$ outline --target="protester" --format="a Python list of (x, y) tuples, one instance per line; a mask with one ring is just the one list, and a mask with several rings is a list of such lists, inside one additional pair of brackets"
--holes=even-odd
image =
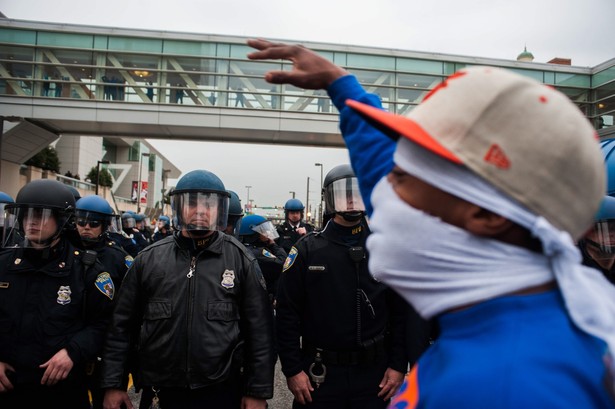
[(613, 389), (613, 350), (615, 346), (615, 290), (598, 271), (581, 266), (581, 256), (574, 244), (587, 230), (604, 194), (605, 179), (603, 160), (594, 130), (580, 111), (564, 94), (531, 79), (499, 68), (473, 67), (461, 70), (436, 87), (405, 117), (381, 111), (379, 98), (365, 91), (354, 76), (304, 47), (253, 40), (247, 43), (260, 51), (249, 54), (250, 59), (290, 59), (294, 69), (265, 73), (265, 79), (274, 84), (287, 83), (310, 89), (326, 89), (340, 113), (340, 125), (374, 230), (368, 241), (371, 273), (403, 295), (426, 320), (436, 316), (441, 334), (413, 368), (391, 407), (422, 408), (615, 407), (607, 389)]
[[(221, 180), (213, 173), (203, 170), (195, 170), (181, 177), (172, 193), (173, 218), (177, 222), (173, 240), (166, 239), (156, 242), (140, 252), (126, 276), (119, 294), (103, 354), (102, 385), (106, 390), (104, 405), (106, 409), (116, 409), (123, 403), (130, 407), (130, 400), (122, 385), (123, 376), (128, 370), (132, 371), (136, 388), (154, 389), (153, 401), (158, 401), (164, 409), (207, 407), (254, 409), (266, 407), (266, 402), (273, 394), (273, 361), (272, 321), (265, 283), (254, 258), (236, 238), (219, 232), (226, 227), (229, 196)], [(129, 368), (129, 359), (134, 350), (137, 354), (135, 368)]]

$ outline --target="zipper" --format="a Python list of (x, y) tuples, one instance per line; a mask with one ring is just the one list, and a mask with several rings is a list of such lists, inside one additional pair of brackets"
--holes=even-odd
[(196, 258), (197, 257), (193, 256), (190, 263), (190, 267), (187, 276), (188, 279), (192, 278), (196, 269)]

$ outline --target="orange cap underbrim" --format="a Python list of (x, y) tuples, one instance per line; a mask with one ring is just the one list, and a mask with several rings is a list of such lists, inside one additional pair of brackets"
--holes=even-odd
[(384, 127), (396, 134), (404, 137), (448, 160), (455, 163), (462, 164), (462, 161), (438, 142), (416, 122), (406, 117), (390, 113), (381, 109), (353, 100), (349, 99), (345, 101), (346, 105), (355, 110), (371, 122)]

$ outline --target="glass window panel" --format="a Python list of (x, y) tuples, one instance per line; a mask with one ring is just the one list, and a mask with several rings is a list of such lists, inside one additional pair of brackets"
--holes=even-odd
[(527, 70), (528, 69), (511, 68), (513, 67), (509, 68), (508, 69), (508, 70), (527, 77), (532, 78), (542, 83), (544, 78), (543, 71)]
[(429, 92), (428, 90), (410, 89), (398, 89), (398, 96), (397, 101), (399, 102), (415, 104), (419, 104), (427, 94)]
[(547, 84), (551, 85), (555, 85), (555, 73), (553, 72), (544, 72), (544, 83)]
[(216, 43), (208, 43), (187, 41), (171, 40), (165, 40), (163, 44), (163, 53), (168, 54), (192, 55), (199, 56), (216, 56)]
[(443, 74), (447, 76), (449, 76), (453, 74), (458, 70), (464, 67), (466, 65), (462, 64), (457, 64), (453, 62), (444, 62), (443, 65)]
[(615, 65), (597, 73), (592, 76), (592, 85), (593, 87), (597, 87), (615, 79)]
[(86, 34), (78, 34), (55, 32), (48, 32), (42, 31), (38, 33), (37, 44), (47, 46), (56, 46), (80, 48), (91, 48), (93, 44), (93, 36)]
[(10, 43), (25, 44), (29, 44), (34, 45), (36, 42), (36, 32), (27, 30), (19, 30), (7, 28), (0, 28), (0, 42)]
[(397, 58), (397, 71), (410, 72), (415, 73), (436, 74), (440, 74), (445, 73), (444, 67), (444, 63), (440, 61), (434, 61), (415, 59)]
[(347, 57), (347, 53), (336, 52), (332, 54), (331, 58), (327, 57), (327, 53), (322, 52), (321, 55), (333, 62), (337, 65), (344, 67), (348, 66)]
[(119, 62), (121, 68), (127, 70), (134, 80), (141, 80), (144, 78), (149, 78), (147, 79), (155, 78), (159, 61), (159, 56), (154, 56), (138, 54), (108, 53), (107, 56), (107, 67), (112, 67), (116, 68), (116, 62)]
[(145, 52), (162, 53), (162, 40), (156, 39), (133, 38), (115, 37), (109, 36), (108, 50), (131, 51)]
[(589, 75), (581, 74), (577, 74), (556, 72), (555, 75), (556, 81), (556, 85), (561, 86), (571, 86), (584, 87), (589, 88), (591, 84)]
[(140, 151), (140, 142), (137, 141), (132, 144), (128, 151), (128, 161), (139, 161)]
[(104, 35), (94, 35), (94, 41), (93, 48), (99, 50), (105, 50), (109, 47), (108, 46), (109, 37)]
[(393, 85), (395, 76), (393, 72), (384, 72), (374, 71), (358, 70), (354, 69), (350, 71), (358, 78), (359, 82), (365, 86), (374, 85)]
[(254, 50), (253, 48), (246, 45), (231, 44), (230, 47), (230, 57), (233, 58), (243, 59), (247, 59), (247, 54), (253, 52)]
[(434, 76), (406, 74), (397, 74), (397, 80), (398, 85), (402, 87), (406, 87), (424, 89), (432, 89), (445, 79), (441, 76)]
[(364, 54), (358, 54), (348, 53), (347, 58), (347, 64), (349, 67), (364, 68), (369, 68), (389, 70), (395, 70), (395, 58), (393, 57), (376, 56)]
[(581, 103), (582, 102), (589, 102), (589, 90), (585, 89), (571, 88), (566, 88), (557, 86), (556, 89), (561, 92), (568, 96), (573, 102)]
[[(19, 47), (0, 45), (0, 59), (4, 60), (19, 61), (34, 61), (34, 49), (32, 48)], [(2, 64), (7, 64), (6, 62)]]
[(615, 95), (615, 81), (612, 82), (607, 84), (600, 87), (595, 90), (596, 100), (601, 100)]

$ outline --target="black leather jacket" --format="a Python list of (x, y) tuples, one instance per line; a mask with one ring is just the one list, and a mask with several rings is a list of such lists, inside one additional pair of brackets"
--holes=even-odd
[(118, 296), (117, 305), (103, 354), (102, 388), (120, 388), (131, 352), (136, 349), (137, 361), (135, 370), (131, 368), (137, 386), (176, 387), (197, 388), (225, 381), (243, 367), (245, 383), (244, 395), (267, 399), (273, 396), (274, 357), (272, 335), (272, 321), (265, 284), (255, 259), (236, 238), (217, 231), (206, 248), (198, 251), (191, 249), (192, 241), (176, 235), (154, 243), (139, 253), (125, 278)]

